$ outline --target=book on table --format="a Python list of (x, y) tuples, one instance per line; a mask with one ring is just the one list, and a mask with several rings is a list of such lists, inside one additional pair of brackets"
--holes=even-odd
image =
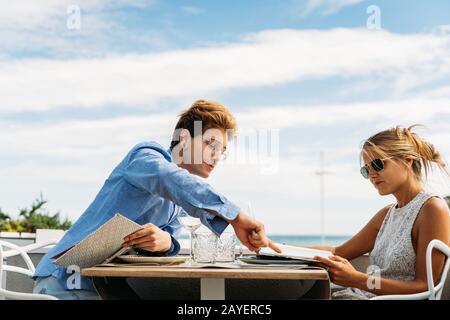
[(277, 259), (281, 261), (284, 260), (295, 260), (307, 262), (318, 262), (313, 258), (317, 256), (327, 258), (333, 255), (330, 251), (309, 248), (289, 245), (281, 244), (276, 244), (282, 251), (280, 254), (267, 247), (261, 249), (257, 257), (262, 260), (265, 259)]

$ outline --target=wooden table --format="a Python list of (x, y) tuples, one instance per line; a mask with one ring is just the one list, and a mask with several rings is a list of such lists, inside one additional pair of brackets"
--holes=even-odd
[(200, 296), (202, 300), (214, 299), (215, 300), (225, 300), (225, 279), (252, 279), (256, 280), (260, 279), (293, 280), (315, 280), (314, 289), (314, 294), (318, 294), (320, 298), (329, 299), (330, 291), (329, 279), (327, 271), (323, 269), (278, 269), (272, 268), (268, 269), (254, 268), (237, 269), (215, 268), (200, 268), (139, 266), (115, 266), (113, 267), (95, 267), (82, 269), (81, 275), (92, 277), (97, 290), (102, 297), (108, 298), (108, 293), (102, 292), (102, 281), (98, 281), (103, 278), (181, 278), (200, 279)]

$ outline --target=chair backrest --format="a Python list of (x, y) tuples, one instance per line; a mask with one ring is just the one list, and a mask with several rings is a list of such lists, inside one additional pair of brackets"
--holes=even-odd
[[(430, 242), (427, 248), (426, 255), (426, 260), (427, 278), (429, 293), (429, 299), (432, 300), (440, 299), (441, 297), (446, 280), (450, 266), (450, 247), (446, 245), (446, 244), (439, 240), (435, 239)], [(434, 285), (432, 267), (432, 253), (434, 249), (441, 251), (446, 257), (445, 263), (440, 278), (439, 282), (436, 286)]]
[[(31, 300), (58, 300), (55, 297), (48, 295), (15, 292), (3, 288), (3, 277), (5, 272), (12, 272), (21, 274), (30, 277), (35, 273), (35, 268), (27, 252), (35, 249), (55, 243), (55, 241), (50, 240), (40, 244), (35, 244), (24, 247), (21, 247), (11, 243), (1, 240), (0, 241), (0, 298)], [(18, 266), (11, 266), (4, 263), (5, 258), (20, 255), (28, 268), (16, 267)], [(6, 251), (3, 250), (4, 247), (10, 249)]]

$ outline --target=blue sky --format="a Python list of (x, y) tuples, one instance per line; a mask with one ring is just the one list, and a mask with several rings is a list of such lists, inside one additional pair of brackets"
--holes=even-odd
[[(252, 0), (242, 1), (84, 0), (75, 1), (55, 0), (29, 1), (17, 0), (13, 2), (3, 1), (0, 16), (0, 123), (3, 129), (0, 138), (0, 208), (12, 212), (30, 203), (41, 192), (50, 200), (49, 207), (75, 220), (91, 202), (109, 173), (133, 144), (146, 140), (156, 140), (167, 146), (177, 114), (197, 98), (207, 98), (223, 102), (236, 114), (242, 140), (257, 133), (272, 132), (278, 139), (274, 154), (256, 154), (256, 161), (239, 162), (239, 156), (246, 152), (238, 142), (234, 150), (235, 157), (220, 166), (210, 179), (211, 184), (242, 206), (251, 201), (254, 214), (267, 224), (269, 233), (283, 234), (316, 234), (320, 232), (318, 170), (319, 154), (324, 151), (326, 169), (335, 173), (326, 178), (326, 233), (349, 235), (359, 230), (379, 208), (393, 201), (392, 197), (379, 197), (373, 188), (359, 176), (359, 148), (363, 139), (380, 130), (397, 125), (425, 124), (418, 133), (435, 143), (447, 160), (450, 155), (450, 22), (448, 1), (414, 1), (311, 0), (299, 1)], [(449, 178), (436, 172), (431, 178), (427, 187), (439, 195), (450, 194)], [(368, 5), (378, 5), (381, 13), (381, 30), (369, 30), (366, 26)], [(67, 29), (68, 6), (74, 4), (81, 8), (81, 29)]]

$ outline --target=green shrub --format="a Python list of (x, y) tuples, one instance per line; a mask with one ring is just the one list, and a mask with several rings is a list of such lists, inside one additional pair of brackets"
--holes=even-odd
[(47, 202), (41, 194), (40, 197), (35, 200), (29, 208), (20, 209), (17, 219), (11, 219), (9, 214), (5, 213), (0, 208), (0, 231), (15, 232), (29, 232), (34, 233), (38, 229), (61, 229), (66, 230), (70, 228), (72, 224), (68, 219), (61, 221), (60, 214), (59, 212), (53, 214), (49, 213), (45, 206)]

